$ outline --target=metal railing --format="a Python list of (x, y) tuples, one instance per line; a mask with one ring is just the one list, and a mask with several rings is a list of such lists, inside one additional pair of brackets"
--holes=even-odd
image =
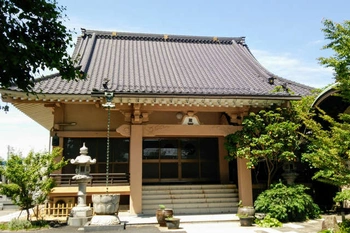
[[(108, 178), (108, 184), (111, 185), (129, 185), (130, 183), (130, 173), (109, 173)], [(51, 176), (55, 181), (57, 186), (69, 186), (77, 184), (77, 183), (74, 179), (73, 181), (73, 176), (77, 174), (50, 174), (50, 178)], [(102, 186), (106, 185), (106, 173), (90, 173), (91, 177), (93, 178), (89, 181), (88, 185), (93, 186)]]

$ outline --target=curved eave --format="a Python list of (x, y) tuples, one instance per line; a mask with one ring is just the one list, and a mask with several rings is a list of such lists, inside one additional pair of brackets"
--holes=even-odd
[[(261, 105), (264, 106), (270, 105), (274, 103), (279, 104), (286, 101), (295, 100), (301, 100), (300, 96), (284, 94), (280, 95), (276, 94), (266, 95), (230, 95), (226, 96), (220, 95), (184, 95), (146, 94), (116, 93), (114, 95), (113, 102), (117, 104), (132, 104), (136, 103), (145, 105), (152, 104), (182, 105), (213, 106), (225, 106), (227, 107), (240, 105), (251, 106)], [(74, 95), (48, 94), (28, 95), (23, 92), (4, 90), (1, 91), (3, 100), (4, 102), (19, 103), (57, 103), (89, 103), (104, 102), (104, 92), (95, 93), (91, 95)]]
[[(258, 107), (263, 108), (268, 107), (274, 104), (281, 105), (291, 100), (300, 100), (300, 96), (283, 95), (283, 96), (276, 95), (262, 96), (217, 96), (169, 95), (150, 95), (128, 94), (116, 94), (113, 99), (113, 103), (121, 105), (141, 104), (141, 106), (152, 106), (197, 107), (214, 107), (219, 108), (218, 111), (227, 111), (227, 108), (238, 107)], [(0, 90), (3, 101), (13, 104), (15, 107), (48, 130), (52, 128), (54, 121), (52, 112), (54, 107), (63, 104), (100, 104), (105, 102), (103, 92), (99, 96), (83, 95), (70, 95), (48, 94), (28, 95), (23, 92), (4, 90)]]
[(50, 108), (45, 107), (43, 104), (37, 103), (20, 103), (12, 102), (13, 106), (36, 122), (42, 126), (46, 129), (49, 130), (53, 127), (54, 117)]
[(318, 95), (314, 101), (311, 106), (313, 107), (317, 106), (323, 101), (330, 96), (334, 95), (337, 91), (338, 92), (335, 87), (339, 84), (335, 83), (331, 85), (324, 90)]

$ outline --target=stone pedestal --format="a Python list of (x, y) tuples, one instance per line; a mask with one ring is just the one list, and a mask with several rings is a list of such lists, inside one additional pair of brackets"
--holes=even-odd
[(84, 226), (84, 232), (90, 232), (103, 231), (101, 232), (124, 230), (125, 228), (125, 222), (123, 226), (119, 219), (118, 215), (120, 196), (119, 194), (104, 194), (100, 195), (96, 194), (97, 195), (92, 195), (92, 200), (95, 214), (92, 218), (91, 221)]
[(92, 216), (92, 210), (90, 207), (86, 206), (76, 206), (72, 208), (70, 216), (67, 223), (70, 226), (76, 226), (78, 227), (83, 226), (89, 222), (91, 220)]
[[(91, 207), (87, 206), (86, 203), (86, 186), (87, 182), (91, 179), (91, 177), (83, 179), (81, 175), (80, 174), (80, 179), (76, 181), (79, 183), (78, 198), (78, 205), (72, 208), (67, 224), (71, 226), (83, 226), (92, 219), (92, 211)], [(74, 175), (73, 179), (76, 177)]]
[(94, 194), (96, 195), (92, 195), (92, 200), (94, 208), (94, 211), (96, 215), (113, 215), (117, 213), (119, 209), (120, 195), (118, 194), (104, 194), (100, 195), (98, 194)]
[(95, 215), (93, 216), (89, 225), (91, 226), (95, 225), (98, 226), (119, 225), (120, 221), (118, 217), (119, 203), (120, 199), (120, 195), (114, 194), (105, 194), (101, 195), (95, 194), (97, 195), (92, 195), (92, 199)]
[(100, 226), (111, 225), (119, 225), (120, 223), (120, 222), (119, 218), (115, 215), (94, 215), (91, 220), (90, 223), (90, 225), (96, 225)]

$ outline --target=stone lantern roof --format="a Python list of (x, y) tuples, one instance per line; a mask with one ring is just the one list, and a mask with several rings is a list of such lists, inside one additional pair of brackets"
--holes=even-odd
[(96, 163), (96, 159), (91, 159), (90, 155), (89, 157), (88, 154), (88, 149), (85, 145), (85, 143), (83, 143), (83, 147), (80, 148), (80, 155), (75, 158), (76, 159), (71, 159), (70, 163), (75, 165), (84, 164), (94, 164)]

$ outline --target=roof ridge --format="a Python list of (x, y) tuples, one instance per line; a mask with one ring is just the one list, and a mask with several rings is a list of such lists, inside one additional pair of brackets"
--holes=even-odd
[(50, 75), (41, 76), (37, 78), (34, 79), (34, 82), (39, 82), (47, 80), (58, 77), (60, 77), (60, 73), (58, 72), (54, 72), (56, 73), (48, 74)]
[(245, 38), (244, 36), (234, 37), (229, 37), (207, 36), (199, 36), (185, 35), (163, 34), (141, 33), (128, 32), (108, 31), (93, 30), (87, 29), (83, 29), (82, 27), (82, 37), (87, 36), (89, 36), (93, 34), (101, 36), (122, 37), (129, 39), (151, 38), (158, 39), (163, 39), (164, 41), (179, 40), (197, 40), (218, 42), (224, 41), (229, 42), (236, 41), (234, 42), (245, 44)]

